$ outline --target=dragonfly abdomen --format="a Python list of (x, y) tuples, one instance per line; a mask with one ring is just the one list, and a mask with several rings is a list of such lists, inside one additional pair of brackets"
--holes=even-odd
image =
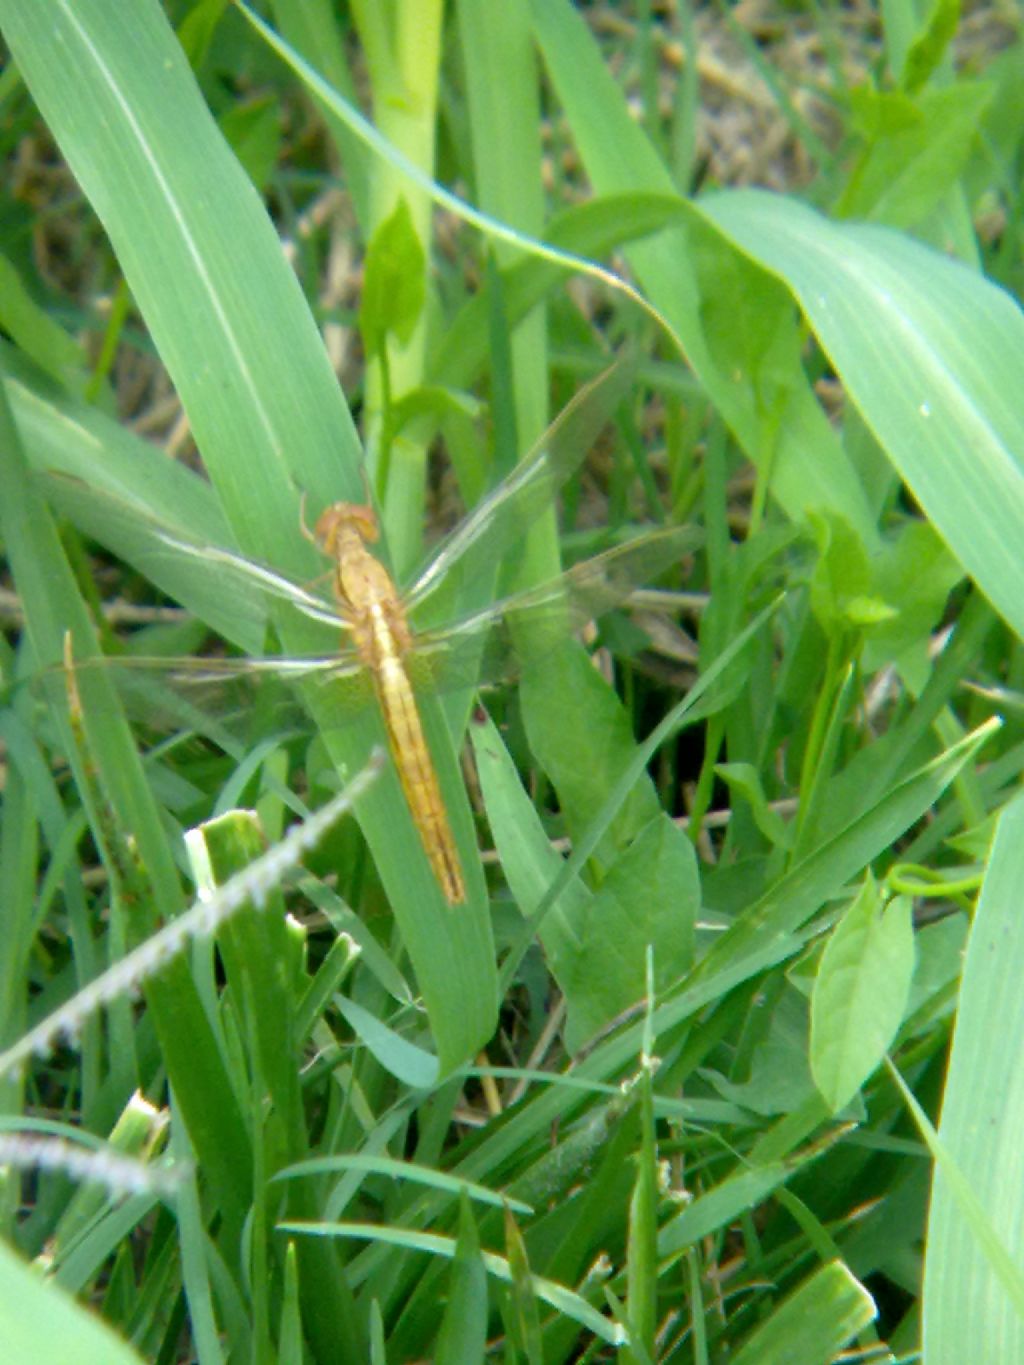
[(460, 862), (433, 763), (427, 745), (414, 693), (398, 652), (390, 641), (383, 649), (377, 648), (377, 663), (373, 673), (390, 746), (404, 793), (433, 872), (449, 904), (462, 904), (465, 900), (465, 889)]

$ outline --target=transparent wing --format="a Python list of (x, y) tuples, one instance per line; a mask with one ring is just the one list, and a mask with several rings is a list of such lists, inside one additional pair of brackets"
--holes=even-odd
[(634, 589), (659, 577), (697, 547), (701, 535), (693, 528), (669, 528), (647, 533), (585, 561), (549, 581), (499, 601), (445, 628), (416, 634), (416, 649), (408, 660), (408, 670), (416, 688), (446, 690), (504, 680), (518, 675), (525, 661), (551, 651), (571, 633), (626, 601)]
[[(136, 503), (62, 474), (37, 475), (49, 499), (77, 525), (191, 612), (200, 623), (247, 652), (245, 657), (168, 656), (140, 657), (138, 653), (77, 663), (86, 674), (101, 669), (114, 680), (130, 714), (153, 734), (186, 728), (221, 739), (229, 731), (243, 729), (256, 708), (269, 713), (271, 725), (289, 725), (300, 718), (301, 708), (289, 683), (330, 670), (340, 694), (348, 695), (352, 712), (373, 698), (352, 648), (310, 658), (254, 657), (266, 642), (269, 628), (284, 603), (331, 627), (342, 644), (351, 623), (326, 596), (303, 586), (272, 568), (187, 533), (169, 508), (167, 518), (155, 517)], [(65, 687), (61, 669), (57, 667), (29, 682), (30, 689), (59, 700)]]
[(193, 536), (170, 517), (160, 520), (136, 503), (90, 486), (70, 476), (49, 472), (38, 477), (48, 498), (81, 528), (223, 636), (251, 652), (262, 644), (275, 606), (284, 603), (341, 631), (351, 624), (327, 593), (303, 586), (269, 566), (247, 558), (223, 546)]
[[(285, 602), (304, 614), (339, 631), (350, 629), (351, 621), (327, 592), (318, 592), (265, 565), (216, 544), (194, 538), (187, 529), (169, 520), (159, 520), (139, 505), (60, 473), (41, 475), (48, 496), (87, 531), (218, 632), (251, 653), (264, 638), (275, 606)], [(522, 538), (578, 466), (633, 382), (635, 366), (630, 358), (612, 366), (577, 393), (527, 457), (446, 538), (404, 599), (409, 610), (430, 610), (430, 599), (443, 586), (451, 601), (466, 600), (465, 587), (485, 582), (511, 544)]]
[(592, 445), (634, 382), (635, 364), (630, 356), (616, 363), (583, 388), (563, 410), (527, 456), (464, 519), (436, 550), (427, 565), (405, 595), (409, 610), (423, 609), (438, 588), (456, 594), (487, 576), (511, 545), (522, 539), (544, 509), (552, 503), (557, 492), (582, 463)]
[[(624, 602), (636, 587), (654, 580), (698, 546), (700, 534), (686, 527), (650, 532), (585, 561), (544, 584), (510, 596), (447, 627), (418, 634), (405, 663), (417, 691), (444, 691), (504, 680), (519, 674), (525, 659), (549, 652), (571, 632)], [(181, 724), (216, 738), (215, 727), (231, 733), (259, 713), (277, 727), (299, 721), (294, 689), (329, 690), (332, 714), (352, 718), (374, 700), (374, 682), (353, 649), (329, 655), (285, 657), (127, 657), (92, 660), (79, 665), (80, 670), (108, 669), (136, 713), (155, 730)]]
[[(72, 665), (82, 684), (100, 670), (114, 683), (124, 709), (139, 730), (152, 736), (187, 733), (203, 735), (229, 753), (254, 734), (308, 733), (309, 718), (301, 699), (301, 683), (308, 682), (315, 687), (330, 685), (335, 715), (345, 724), (374, 702), (373, 681), (356, 657), (349, 654), (302, 658), (229, 658), (190, 656), (129, 656), (92, 658)], [(67, 688), (66, 669), (56, 666), (23, 681), (35, 692), (60, 705)], [(93, 709), (104, 704), (94, 699)]]

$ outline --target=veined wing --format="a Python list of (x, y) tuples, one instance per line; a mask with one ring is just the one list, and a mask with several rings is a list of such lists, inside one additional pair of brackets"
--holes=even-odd
[[(527, 659), (544, 656), (583, 624), (622, 604), (636, 587), (648, 584), (698, 546), (700, 534), (690, 528), (670, 528), (647, 533), (584, 561), (551, 580), (498, 601), (445, 627), (415, 634), (413, 651), (406, 657), (406, 669), (417, 692), (447, 691), (515, 677)], [(296, 684), (318, 690), (329, 689), (335, 714), (352, 716), (374, 700), (373, 681), (353, 649), (333, 653), (290, 657), (123, 657), (89, 661), (80, 668), (110, 668), (122, 690), (140, 695), (151, 721), (159, 709), (168, 719), (204, 731), (200, 717), (251, 713), (267, 683)], [(278, 704), (275, 715), (290, 716), (290, 707)]]
[(196, 539), (178, 525), (159, 519), (137, 505), (104, 490), (95, 489), (70, 476), (51, 472), (37, 476), (48, 498), (81, 527), (222, 636), (254, 654), (264, 645), (268, 626), (283, 603), (341, 632), (350, 626), (325, 587), (323, 593), (304, 586), (267, 565), (249, 559), (225, 547)]
[[(218, 632), (253, 655), (265, 638), (267, 624), (283, 603), (340, 632), (351, 624), (327, 591), (316, 592), (272, 568), (222, 547), (197, 540), (181, 527), (163, 522), (136, 505), (63, 474), (50, 473), (40, 476), (48, 496), (87, 531)], [(576, 469), (633, 381), (633, 366), (629, 360), (620, 361), (579, 391), (524, 460), (475, 507), (443, 542), (403, 600), (410, 610), (431, 610), (432, 600), (442, 587), (456, 598), (468, 584), (485, 584), (506, 550), (527, 532)], [(216, 595), (210, 593), (211, 579), (216, 584)]]
[(634, 382), (635, 365), (630, 357), (622, 359), (581, 389), (570, 401), (525, 458), (484, 497), (435, 550), (428, 563), (404, 595), (409, 611), (426, 608), (440, 588), (464, 600), (465, 588), (486, 581), (489, 573), (513, 544), (522, 540), (562, 487), (583, 462), (593, 444)]
[(552, 579), (498, 601), (446, 627), (418, 633), (406, 668), (417, 689), (444, 691), (517, 677), (528, 660), (543, 657), (577, 629), (625, 602), (635, 588), (652, 582), (697, 547), (701, 539), (697, 529), (673, 527), (646, 533), (584, 561)]
[[(265, 704), (274, 683), (293, 681), (331, 669), (340, 695), (348, 696), (351, 711), (371, 702), (373, 693), (353, 650), (341, 647), (349, 623), (327, 596), (299, 584), (275, 570), (225, 548), (193, 538), (174, 521), (157, 518), (130, 501), (62, 474), (36, 475), (47, 496), (76, 523), (194, 614), (197, 626), (205, 626), (246, 651), (247, 657), (140, 655), (138, 637), (128, 641), (128, 653), (75, 663), (85, 676), (102, 669), (114, 681), (130, 709), (153, 733), (192, 728), (222, 744), (225, 718)], [(271, 626), (278, 619), (283, 604), (330, 626), (323, 655), (300, 659), (279, 656), (255, 657), (266, 646)], [(31, 688), (59, 701), (64, 691), (63, 670), (57, 666), (27, 682)], [(280, 689), (290, 700), (273, 703), (272, 724), (287, 726), (302, 713), (293, 692)]]
[[(515, 657), (526, 647), (542, 652), (580, 623), (619, 603), (634, 586), (648, 582), (694, 544), (691, 532), (672, 530), (651, 534), (581, 564), (556, 580), (477, 611), (450, 626), (421, 634), (408, 666), (417, 687), (451, 689), (516, 673)], [(101, 516), (108, 541), (152, 580), (213, 625), (208, 616), (179, 585), (182, 572), (208, 603), (210, 579), (233, 612), (243, 608), (263, 639), (276, 606), (285, 603), (340, 632), (351, 626), (334, 602), (272, 569), (221, 547), (201, 543), (106, 492), (99, 492), (65, 476), (49, 476), (46, 481), (60, 502), (87, 526)], [(410, 597), (413, 607), (427, 602), (447, 573), (461, 578), (474, 567), (492, 566), (502, 550), (520, 536), (581, 461), (587, 447), (631, 382), (630, 367), (620, 364), (580, 393), (532, 454), (486, 498), (446, 542)], [(203, 711), (247, 706), (254, 687), (267, 679), (330, 687), (342, 710), (365, 705), (373, 688), (353, 650), (342, 649), (311, 657), (223, 658), (130, 658), (105, 664), (127, 679), (160, 681)], [(243, 645), (251, 650), (251, 629)]]
[[(107, 655), (72, 662), (78, 688), (84, 688), (89, 678), (102, 672), (114, 685), (121, 707), (139, 734), (154, 740), (201, 737), (240, 761), (250, 749), (253, 741), (311, 737), (310, 714), (301, 697), (303, 679), (318, 687), (329, 678), (332, 724), (346, 725), (375, 707), (376, 695), (372, 678), (352, 652), (341, 655), (291, 658)], [(24, 687), (60, 709), (66, 707), (69, 683), (65, 668), (57, 666), (14, 681), (15, 690)], [(92, 694), (89, 709), (98, 716), (113, 702), (101, 692)]]

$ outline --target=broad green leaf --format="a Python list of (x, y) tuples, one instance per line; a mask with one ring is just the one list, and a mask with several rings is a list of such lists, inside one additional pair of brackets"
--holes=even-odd
[(142, 1358), (97, 1316), (80, 1306), (63, 1290), (45, 1280), (4, 1243), (0, 1243), (0, 1338), (3, 1342), (5, 1365), (37, 1365), (41, 1361), (75, 1360), (76, 1365), (138, 1365)]
[(262, 191), (266, 189), (279, 156), (282, 135), (280, 105), (274, 97), (266, 96), (232, 106), (219, 121), (219, 125), (234, 153), (256, 187)]
[(799, 1361), (801, 1365), (830, 1365), (838, 1353), (875, 1320), (877, 1310), (871, 1296), (843, 1263), (833, 1262), (816, 1271), (774, 1311), (768, 1320), (756, 1329), (732, 1358), (732, 1365), (787, 1365)]
[(862, 218), (894, 227), (910, 228), (924, 222), (954, 187), (966, 167), (995, 89), (988, 83), (962, 81), (951, 87), (925, 91), (914, 100), (899, 92), (860, 92), (855, 106), (860, 124), (869, 137), (869, 146), (856, 166), (838, 208), (844, 218)]
[(179, 24), (177, 33), (183, 49), (194, 69), (199, 70), (206, 61), (214, 36), (231, 0), (197, 0)]
[(595, 1035), (623, 1011), (639, 1002), (645, 995), (647, 952), (653, 956), (655, 990), (666, 989), (687, 971), (693, 960), (694, 926), (700, 902), (699, 874), (692, 844), (663, 812), (646, 825), (614, 862), (593, 898), (566, 913), (573, 947), (552, 960), (551, 970), (566, 993), (569, 1015), (565, 1036), (571, 1052)]
[(1016, 549), (1024, 514), (1024, 419), (1015, 396), (1024, 390), (1024, 317), (1012, 297), (962, 266), (884, 227), (835, 225), (793, 201), (752, 190), (709, 196), (701, 206), (740, 247), (788, 283), (854, 403), (946, 544), (1017, 634), (1024, 634), (1024, 563)]
[(879, 1066), (904, 1017), (914, 966), (914, 948), (910, 901), (900, 897), (884, 906), (870, 877), (830, 936), (821, 959), (811, 1002), (811, 1065), (816, 1084), (834, 1114), (840, 1111)]
[(415, 1089), (425, 1089), (435, 1084), (438, 1078), (437, 1059), (382, 1023), (379, 1018), (354, 1001), (340, 995), (335, 998), (336, 1005), (356, 1034), (383, 1067), (405, 1084)]
[(964, 953), (969, 932), (968, 916), (962, 912), (921, 927), (915, 932), (916, 964), (906, 1011), (908, 1027), (915, 1025), (917, 1012), (933, 1009), (947, 1015), (955, 1009), (957, 1001), (956, 991), (962, 971)]
[[(476, 716), (470, 732), (485, 808), (504, 874), (523, 915), (529, 916), (562, 868), (562, 860), (554, 849), (499, 732), (487, 715)], [(573, 925), (593, 895), (579, 880), (572, 880), (540, 926), (540, 937), (548, 956), (553, 963), (571, 954), (577, 941)]]
[(871, 569), (868, 554), (863, 542), (850, 525), (840, 518), (812, 515), (811, 520), (819, 550), (819, 557), (811, 578), (810, 599), (815, 614), (825, 631), (842, 630), (854, 625), (854, 604), (867, 598), (871, 585)]
[[(565, 994), (568, 1010), (567, 1039), (570, 1049), (578, 1047), (623, 1010), (641, 1000), (645, 988), (647, 947), (653, 949), (656, 981), (661, 988), (678, 979), (692, 962), (694, 922), (699, 901), (697, 867), (691, 843), (663, 814), (654, 816), (613, 864), (599, 890), (593, 893), (577, 881), (571, 882), (541, 922), (539, 933), (552, 974)], [(562, 860), (554, 850), (496, 729), (488, 722), (474, 724), (471, 731), (484, 802), (505, 874), (523, 914), (529, 917), (562, 868)]]
[(408, 341), (421, 317), (425, 301), (425, 254), (415, 229), (407, 202), (400, 197), (389, 217), (378, 226), (368, 246), (364, 263), (364, 281), (360, 310), (360, 326), (367, 354), (376, 356), (388, 335), (392, 334), (403, 344)]
[[(611, 786), (636, 750), (628, 713), (580, 646), (567, 644), (527, 667), (519, 688), (531, 750), (557, 791), (567, 831), (576, 838), (599, 811)], [(645, 775), (630, 794), (598, 855), (604, 863), (658, 813), (659, 804), (650, 779)]]
[(792, 833), (779, 813), (771, 808), (762, 786), (758, 770), (750, 763), (721, 763), (715, 765), (715, 772), (735, 795), (747, 801), (758, 829), (773, 846), (785, 849), (792, 845)]
[(758, 1021), (764, 1036), (754, 1045), (750, 1061), (750, 1075), (738, 1083), (713, 1074), (708, 1077), (719, 1094), (737, 1104), (762, 1115), (779, 1115), (794, 1112), (806, 1104), (815, 1091), (807, 1057), (809, 1029), (807, 1004), (801, 993), (792, 987), (783, 990), (771, 1011), (767, 1026)]
[[(884, 602), (894, 604), (898, 609), (895, 617), (880, 621), (865, 632), (863, 666), (871, 674), (885, 663), (895, 660), (908, 666), (920, 656), (922, 665), (927, 663), (926, 653), (932, 631), (941, 619), (950, 593), (962, 576), (959, 566), (928, 522), (912, 520), (902, 526), (895, 540), (887, 543), (872, 560), (872, 581), (874, 592)], [(915, 677), (921, 679), (924, 669), (920, 667)]]

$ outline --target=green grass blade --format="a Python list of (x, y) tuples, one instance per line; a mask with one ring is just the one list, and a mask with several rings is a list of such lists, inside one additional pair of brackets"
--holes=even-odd
[[(630, 1201), (627, 1259), (627, 1309), (631, 1335), (649, 1359), (655, 1359), (655, 1336), (657, 1324), (658, 1254), (657, 1243), (658, 1167), (654, 1117), (652, 1066), (645, 1065), (638, 1082), (640, 1089), (641, 1141), (637, 1156), (636, 1178)], [(639, 1357), (627, 1348), (621, 1355), (622, 1365), (639, 1365)]]
[(106, 0), (89, 0), (72, 8), (52, 0), (39, 4), (4, 0), (4, 30), (25, 79), (110, 237), (130, 287), (185, 406), (196, 438), (241, 546), (276, 562), (292, 562), (300, 574), (315, 568), (308, 546), (295, 536), (300, 488), (318, 503), (338, 495), (338, 478), (347, 479), (350, 496), (359, 496), (357, 439), (348, 413), (293, 273), (282, 256), (277, 235), (199, 95), (194, 78), (159, 6), (144, 0), (127, 10)]
[(829, 1365), (839, 1351), (874, 1320), (877, 1311), (869, 1294), (844, 1265), (837, 1262), (821, 1268), (800, 1286), (744, 1344), (733, 1356), (733, 1365), (785, 1365), (798, 1361), (803, 1365)]
[[(418, 1251), (452, 1260), (457, 1247), (454, 1239), (436, 1234), (380, 1225), (352, 1223), (322, 1223), (309, 1225), (297, 1224), (282, 1225), (284, 1231), (316, 1236), (338, 1237), (373, 1241), (402, 1247), (406, 1251)], [(560, 1284), (537, 1275), (530, 1275), (532, 1293), (540, 1300), (573, 1318), (603, 1341), (613, 1345), (621, 1344), (623, 1332), (573, 1291)], [(484, 1251), (483, 1260), (489, 1274), (506, 1284), (510, 1284), (514, 1273), (507, 1258)]]
[[(288, 1160), (301, 1160), (307, 1155), (307, 1137), (296, 1075), (298, 1040), (293, 1036), (291, 1003), (296, 993), (295, 981), (301, 969), (302, 948), (290, 933), (277, 890), (266, 888), (272, 904), (247, 907), (246, 911), (227, 920), (221, 931), (220, 946), (241, 1029), (253, 1042), (252, 1070), (273, 1104), (275, 1121), (286, 1135)], [(299, 1293), (312, 1334), (322, 1346), (339, 1336), (357, 1342), (360, 1331), (353, 1298), (344, 1280), (339, 1283), (339, 1265), (332, 1247), (304, 1242), (298, 1247)], [(251, 866), (264, 852), (264, 840), (254, 813), (236, 809), (191, 832), (189, 848), (197, 863), (205, 864), (209, 872), (208, 894)], [(311, 1187), (300, 1185), (290, 1188), (290, 1207), (297, 1216), (311, 1216), (317, 1208)]]
[(1024, 1121), (1024, 1079), (1020, 1043), (1024, 1021), (1024, 998), (1019, 987), (1024, 964), (1020, 930), (1020, 888), (1024, 874), (1024, 803), (1018, 798), (1001, 816), (967, 948), (959, 1010), (938, 1137), (943, 1153), (935, 1171), (925, 1262), (923, 1331), (927, 1361), (942, 1365), (966, 1358), (1012, 1360), (1024, 1353), (1024, 1280), (1020, 1268), (1021, 1245), (1018, 1192), (1023, 1177), (1020, 1135)]
[[(213, 1279), (208, 1259), (208, 1238), (197, 1181), (194, 1176), (186, 1185), (179, 1197), (177, 1213), (177, 1229), (181, 1262), (182, 1287), (188, 1299), (189, 1313), (200, 1358), (221, 1365), (224, 1359), (218, 1336), (214, 1299)], [(193, 1162), (195, 1158), (179, 1116), (172, 1108), (172, 1128), (171, 1143), (176, 1161)]]
[(478, 1233), (468, 1197), (463, 1196), (460, 1205), (459, 1232), (452, 1264), (448, 1300), (435, 1348), (434, 1359), (437, 1365), (470, 1365), (486, 1358), (488, 1299), (486, 1270), (482, 1258)]

